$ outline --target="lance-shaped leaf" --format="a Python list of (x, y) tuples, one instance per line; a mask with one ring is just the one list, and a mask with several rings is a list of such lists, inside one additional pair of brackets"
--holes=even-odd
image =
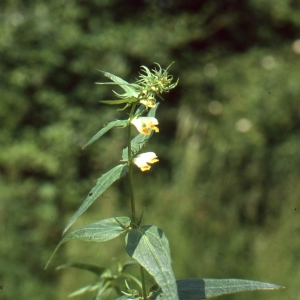
[(61, 265), (56, 268), (56, 270), (59, 270), (69, 268), (74, 268), (88, 271), (93, 273), (99, 276), (108, 269), (106, 268), (100, 267), (96, 265), (81, 263), (68, 263)]
[(63, 234), (64, 233), (65, 233), (81, 214), (86, 211), (101, 194), (114, 182), (125, 175), (128, 172), (129, 168), (127, 164), (120, 164), (109, 171), (100, 177), (97, 181), (97, 182), (96, 186), (92, 188), (87, 197), (82, 204), (75, 214), (74, 214), (64, 230)]
[(126, 98), (126, 99), (110, 100), (100, 100), (99, 102), (104, 104), (115, 105), (127, 103), (132, 103), (137, 102), (137, 99), (135, 98)]
[[(124, 90), (125, 90), (127, 98), (128, 97), (136, 97), (139, 95), (134, 87), (136, 86), (137, 87), (139, 86), (135, 84), (131, 84), (119, 77), (108, 72), (100, 70), (97, 70), (104, 74), (104, 76), (105, 76), (111, 79), (114, 83), (118, 85)], [(106, 83), (98, 83), (98, 82), (95, 84), (103, 84), (105, 85), (110, 84), (114, 84), (110, 82)]]
[(99, 221), (85, 226), (77, 229), (74, 231), (66, 235), (59, 243), (55, 249), (48, 262), (45, 269), (50, 262), (60, 246), (64, 243), (70, 240), (78, 240), (90, 242), (103, 242), (108, 241), (115, 238), (126, 231), (127, 231), (131, 221), (129, 217), (120, 217), (116, 218), (110, 218)]
[[(153, 130), (150, 134), (151, 135), (139, 134), (131, 140), (131, 148), (134, 156), (138, 154), (146, 144), (149, 140), (153, 134)], [(122, 161), (128, 161), (128, 147), (126, 147), (122, 152)]]
[[(220, 279), (192, 278), (188, 279), (177, 280), (178, 295), (180, 300), (194, 300), (205, 299), (214, 297), (226, 294), (230, 294), (247, 291), (264, 290), (273, 290), (283, 288), (285, 287), (274, 284), (256, 281), (239, 279)], [(164, 294), (160, 291), (152, 296), (150, 299), (153, 300), (162, 300), (167, 299)]]
[(176, 300), (178, 299), (176, 282), (171, 264), (171, 258), (168, 240), (162, 230), (156, 226), (150, 225), (152, 226), (143, 226), (138, 229), (134, 229), (128, 232), (126, 236), (126, 252), (148, 271), (147, 272), (153, 276), (156, 282), (160, 287), (167, 300)]
[(142, 299), (138, 296), (130, 296), (124, 295), (115, 299), (116, 300), (137, 300)]
[(137, 109), (134, 114), (135, 117), (139, 117), (141, 115), (146, 111), (147, 111), (146, 105), (145, 107), (142, 103)]
[(151, 108), (148, 113), (147, 116), (150, 117), (155, 117), (156, 113), (156, 111), (160, 103), (158, 102), (157, 101), (156, 106), (155, 108)]
[[(132, 150), (134, 155), (138, 154), (141, 150), (146, 144), (149, 140), (152, 135), (153, 135), (153, 131), (149, 134), (151, 135), (139, 134), (136, 136), (131, 140), (131, 148)], [(159, 104), (158, 102), (156, 106), (156, 107), (150, 109), (147, 115), (147, 117), (155, 117), (156, 111)], [(127, 147), (123, 149), (122, 154), (122, 160), (124, 161), (128, 161), (128, 147)], [(143, 109), (142, 108), (142, 107), (138, 109), (139, 110)]]
[(101, 286), (102, 282), (97, 283), (92, 285), (88, 285), (81, 288), (73, 292), (68, 295), (68, 298), (70, 298), (81, 295), (86, 293), (95, 291), (96, 290)]
[(82, 148), (83, 149), (98, 139), (108, 131), (114, 127), (125, 127), (128, 125), (128, 121), (126, 120), (116, 120), (109, 123), (105, 126), (92, 137)]

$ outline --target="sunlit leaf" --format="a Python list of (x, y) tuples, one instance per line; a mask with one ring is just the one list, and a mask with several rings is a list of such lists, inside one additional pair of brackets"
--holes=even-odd
[(87, 197), (82, 204), (75, 214), (74, 214), (64, 230), (63, 234), (64, 233), (65, 233), (81, 214), (86, 211), (101, 194), (113, 183), (117, 180), (122, 177), (128, 172), (129, 168), (127, 164), (120, 164), (109, 171), (100, 177), (97, 181), (97, 182), (96, 186), (92, 188)]
[(126, 231), (128, 226), (129, 226), (131, 221), (129, 217), (118, 217), (116, 218), (110, 218), (99, 221), (85, 226), (77, 229), (74, 231), (66, 235), (59, 243), (55, 249), (48, 262), (46, 266), (47, 266), (61, 245), (66, 242), (73, 239), (78, 240), (90, 242), (103, 242), (108, 241), (115, 238)]
[(105, 126), (92, 137), (82, 148), (83, 149), (98, 139), (108, 131), (114, 127), (126, 127), (128, 122), (127, 120), (116, 120), (109, 123)]
[[(191, 279), (187, 279), (177, 280), (178, 295), (180, 300), (194, 300), (205, 299), (227, 294), (230, 294), (247, 291), (264, 290), (273, 290), (283, 288), (285, 287), (274, 284), (256, 281), (239, 279), (219, 279), (193, 278)], [(149, 299), (154, 300), (162, 300), (167, 299), (162, 292), (158, 292)]]
[(152, 275), (157, 283), (160, 287), (167, 300), (176, 300), (178, 299), (176, 282), (171, 264), (171, 258), (168, 240), (163, 232), (159, 227), (153, 226), (143, 226), (138, 229), (134, 229), (128, 232), (126, 236), (126, 250), (129, 255), (136, 260), (146, 269), (148, 273)]

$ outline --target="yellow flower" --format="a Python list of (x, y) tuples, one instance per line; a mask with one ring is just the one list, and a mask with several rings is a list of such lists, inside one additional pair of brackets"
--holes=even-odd
[(151, 132), (150, 129), (154, 130), (155, 132), (159, 132), (159, 128), (154, 125), (158, 125), (158, 121), (156, 118), (152, 117), (140, 117), (132, 120), (131, 123), (132, 124), (136, 127), (139, 132), (146, 135), (150, 135)]
[(144, 99), (140, 100), (140, 103), (144, 105), (149, 108), (155, 108), (156, 106), (156, 102), (155, 98), (151, 97), (146, 98), (148, 99)]
[(153, 152), (147, 152), (145, 153), (140, 154), (133, 159), (134, 164), (135, 164), (142, 170), (140, 171), (145, 171), (150, 169), (152, 167), (147, 164), (150, 163), (152, 164), (159, 161), (157, 158), (156, 154)]

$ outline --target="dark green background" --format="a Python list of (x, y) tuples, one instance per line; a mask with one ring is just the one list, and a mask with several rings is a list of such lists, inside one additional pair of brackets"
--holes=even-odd
[[(0, 6), (0, 221), (1, 250), (0, 255), (0, 298), (5, 300), (26, 299), (43, 300), (66, 299), (68, 293), (95, 280), (94, 276), (75, 270), (55, 272), (54, 267), (64, 262), (77, 261), (107, 266), (114, 265), (113, 257), (128, 258), (124, 250), (124, 237), (105, 244), (95, 244), (72, 241), (62, 246), (47, 270), (42, 269), (60, 239), (63, 228), (84, 199), (98, 177), (119, 163), (125, 142), (125, 130), (115, 129), (82, 152), (81, 146), (107, 122), (119, 118), (127, 118), (127, 112), (116, 112), (115, 108), (102, 105), (97, 101), (114, 98), (109, 88), (95, 85), (95, 81), (107, 81), (96, 69), (105, 70), (133, 82), (142, 64), (153, 68), (153, 61), (165, 67), (175, 60), (171, 73), (180, 79), (178, 87), (167, 95), (158, 110), (157, 117), (160, 123), (160, 133), (154, 135), (146, 149), (156, 152), (160, 160), (148, 173), (135, 172), (138, 211), (145, 207), (144, 224), (154, 224), (163, 228), (170, 241), (174, 270), (177, 278), (195, 277), (242, 278), (271, 282), (287, 286), (286, 290), (280, 291), (247, 293), (224, 297), (224, 299), (298, 299), (300, 274), (299, 204), (300, 186), (300, 41), (300, 1), (290, 0), (226, 0), (222, 1), (202, 0), (96, 0), (82, 1), (62, 0), (40, 1), (2, 0)], [(111, 187), (75, 224), (73, 228), (108, 217), (129, 215), (127, 180), (123, 179)]]

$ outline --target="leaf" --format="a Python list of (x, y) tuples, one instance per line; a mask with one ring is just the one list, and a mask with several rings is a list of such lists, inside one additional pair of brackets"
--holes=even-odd
[(116, 300), (131, 300), (138, 299), (136, 300), (141, 299), (139, 296), (128, 296), (124, 295), (115, 299)]
[[(146, 144), (149, 140), (152, 135), (153, 135), (153, 131), (148, 135), (142, 134), (138, 134), (136, 137), (131, 140), (131, 148), (133, 152), (134, 156), (138, 154)], [(122, 161), (128, 161), (128, 147), (127, 147), (123, 149), (122, 154)]]
[(105, 126), (92, 137), (82, 148), (83, 149), (98, 139), (108, 131), (112, 128), (115, 127), (126, 127), (128, 122), (127, 120), (116, 120), (109, 123)]
[(157, 101), (156, 106), (155, 108), (151, 108), (148, 113), (147, 116), (150, 117), (155, 117), (156, 113), (156, 111), (160, 103), (158, 102)]
[(143, 112), (147, 111), (146, 105), (145, 107), (142, 103), (137, 109), (134, 114), (135, 117), (138, 117), (143, 114)]
[(66, 235), (59, 243), (52, 254), (45, 268), (46, 268), (61, 245), (66, 242), (73, 239), (90, 242), (104, 242), (113, 239), (128, 230), (126, 229), (130, 224), (131, 220), (127, 217), (119, 217), (117, 218), (110, 218), (99, 221), (85, 226), (77, 229), (74, 231)]
[(119, 99), (115, 100), (101, 100), (98, 102), (105, 104), (116, 105), (126, 103), (128, 103), (128, 99)]
[(94, 291), (98, 289), (101, 283), (102, 282), (91, 285), (88, 285), (81, 288), (73, 292), (68, 295), (69, 298), (81, 295), (85, 293)]
[(85, 270), (93, 273), (99, 276), (108, 269), (106, 268), (100, 267), (95, 265), (80, 263), (68, 263), (61, 265), (56, 268), (56, 270), (59, 270), (69, 268), (75, 268)]
[[(239, 279), (209, 279), (193, 278), (189, 279), (177, 280), (178, 295), (180, 300), (194, 300), (205, 299), (227, 294), (230, 294), (247, 291), (262, 290), (271, 290), (283, 288), (285, 287), (274, 284), (256, 281)], [(162, 300), (167, 299), (163, 293), (159, 292), (153, 295), (150, 299)]]
[(76, 220), (82, 213), (86, 211), (101, 194), (113, 183), (117, 180), (122, 177), (128, 172), (129, 168), (127, 164), (120, 164), (109, 171), (100, 177), (97, 181), (97, 182), (96, 186), (92, 188), (87, 197), (82, 204), (75, 214), (74, 214), (64, 230), (63, 233), (64, 234)]
[(180, 299), (191, 300), (204, 299), (218, 296), (226, 294), (229, 294), (246, 291), (263, 290), (268, 290), (279, 289), (283, 287), (278, 285), (262, 282), (249, 280), (237, 279), (186, 279), (177, 281), (178, 291)]
[[(97, 70), (104, 74), (104, 76), (108, 77), (109, 78), (122, 88), (126, 92), (129, 97), (137, 97), (138, 95), (138, 94), (134, 88), (130, 86), (133, 84), (130, 84), (121, 78), (108, 72), (100, 70)], [(99, 84), (113, 84), (111, 83), (96, 83)]]
[[(137, 155), (146, 144), (149, 140), (152, 135), (153, 135), (153, 131), (149, 134), (151, 135), (139, 134), (136, 136), (131, 140), (131, 148), (133, 152), (134, 150), (134, 155)], [(147, 115), (149, 117), (155, 117), (156, 111), (159, 104), (158, 102), (156, 106), (156, 107), (150, 109)], [(127, 147), (123, 149), (122, 154), (122, 160), (124, 161), (128, 161), (128, 147)], [(143, 107), (139, 107), (138, 110), (141, 110), (142, 108)]]
[(152, 275), (166, 297), (167, 300), (176, 300), (178, 299), (176, 282), (171, 265), (171, 258), (168, 240), (167, 239), (163, 231), (157, 227), (152, 225), (150, 226), (143, 226), (138, 229), (134, 229), (128, 232), (126, 236), (126, 252), (148, 271), (148, 273)]

